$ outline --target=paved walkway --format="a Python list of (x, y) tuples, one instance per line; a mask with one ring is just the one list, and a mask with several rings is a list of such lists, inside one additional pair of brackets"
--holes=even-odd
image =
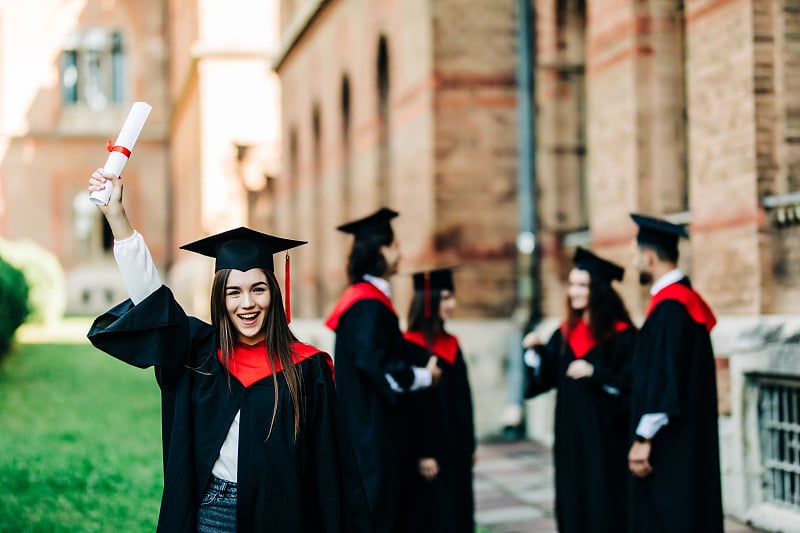
[[(479, 446), (475, 475), (476, 519), (478, 525), (493, 533), (557, 533), (553, 516), (553, 471), (550, 448), (526, 441), (516, 442), (484, 443)], [(731, 520), (725, 520), (725, 533), (749, 533), (758, 531)]]

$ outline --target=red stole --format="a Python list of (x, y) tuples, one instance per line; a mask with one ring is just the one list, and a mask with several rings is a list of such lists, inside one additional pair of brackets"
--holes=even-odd
[(667, 300), (676, 300), (684, 306), (694, 322), (705, 326), (708, 332), (711, 332), (716, 323), (716, 319), (712, 311), (708, 305), (700, 296), (697, 292), (683, 284), (676, 282), (669, 285), (658, 292), (652, 297), (647, 312), (648, 316), (660, 302)]
[(404, 338), (420, 346), (430, 349), (430, 351), (441, 359), (452, 365), (456, 359), (459, 347), (458, 339), (453, 335), (442, 333), (438, 334), (435, 339), (432, 346), (428, 347), (427, 341), (423, 332), (419, 331), (409, 331), (404, 334)]
[[(246, 388), (259, 381), (274, 374), (270, 365), (265, 347), (265, 340), (253, 345), (237, 343), (232, 356), (229, 362), (228, 369), (235, 378)], [(299, 363), (321, 352), (318, 348), (299, 342), (293, 342), (290, 348), (294, 351), (293, 360), (295, 364)], [(274, 372), (277, 373), (283, 370), (280, 360), (275, 359), (274, 364)], [(325, 354), (327, 362), (333, 373), (333, 363), (329, 355)], [(222, 361), (221, 349), (217, 348), (218, 358)]]
[[(567, 330), (567, 323), (562, 324), (561, 328), (562, 334), (576, 358), (583, 358), (597, 343), (588, 324), (582, 319), (575, 324), (571, 330)], [(632, 326), (622, 321), (617, 321), (614, 326), (615, 333), (623, 331)]]
[(386, 294), (369, 282), (363, 281), (349, 286), (343, 293), (324, 324), (331, 330), (336, 330), (341, 316), (357, 302), (364, 299), (375, 299), (382, 303), (396, 315), (393, 305), (391, 301)]

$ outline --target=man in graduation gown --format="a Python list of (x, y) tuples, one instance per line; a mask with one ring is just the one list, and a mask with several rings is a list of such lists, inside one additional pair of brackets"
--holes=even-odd
[(338, 230), (355, 236), (348, 264), (348, 274), (351, 284), (344, 292), (326, 321), (326, 326), (336, 333), (334, 356), (338, 398), (355, 451), (376, 532), (401, 532), (408, 508), (408, 489), (415, 470), (410, 444), (412, 429), (407, 393), (431, 386), (441, 373), (430, 353), (404, 340), (391, 299), (388, 278), (397, 271), (399, 252), (390, 221), (399, 214), (385, 207), (366, 217), (340, 226)]
[(633, 358), (631, 399), (632, 443), (628, 458), (631, 473), (630, 514), (631, 533), (653, 532), (712, 533), (723, 531), (719, 455), (717, 397), (714, 356), (709, 333), (717, 321), (709, 307), (691, 286), (689, 280), (677, 267), (679, 237), (689, 237), (684, 227), (642, 215), (630, 215), (638, 225), (636, 263), (642, 285), (651, 285), (651, 302), (637, 340)]

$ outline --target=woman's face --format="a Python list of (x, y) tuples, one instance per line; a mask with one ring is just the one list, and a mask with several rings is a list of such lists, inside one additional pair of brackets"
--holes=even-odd
[(454, 293), (448, 290), (441, 290), (440, 296), (439, 315), (443, 321), (447, 321), (453, 317), (457, 304)]
[(397, 240), (394, 240), (389, 246), (385, 245), (381, 247), (381, 252), (386, 263), (386, 275), (387, 277), (398, 272), (398, 266), (401, 256), (399, 246)]
[(567, 294), (571, 308), (575, 310), (582, 311), (587, 309), (589, 301), (590, 289), (589, 290), (590, 274), (586, 271), (573, 268), (569, 275), (568, 281)]
[(238, 341), (248, 344), (255, 344), (265, 339), (264, 326), (267, 312), (271, 302), (271, 297), (265, 273), (259, 268), (254, 268), (245, 272), (233, 269), (230, 273), (225, 288), (225, 302), (228, 315), (238, 334)]

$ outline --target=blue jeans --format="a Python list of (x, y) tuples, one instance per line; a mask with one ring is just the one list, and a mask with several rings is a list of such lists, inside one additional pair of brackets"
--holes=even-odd
[(198, 533), (236, 533), (236, 517), (237, 485), (233, 482), (219, 479), (212, 476), (209, 481), (202, 499), (197, 515)]

